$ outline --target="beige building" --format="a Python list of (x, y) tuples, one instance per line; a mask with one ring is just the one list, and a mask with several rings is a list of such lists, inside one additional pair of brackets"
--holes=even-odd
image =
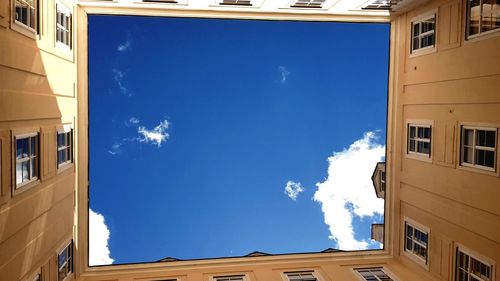
[[(139, 1), (0, 0), (0, 280), (57, 281), (82, 280), (122, 281), (143, 280), (211, 281), (364, 280), (479, 280), (500, 281), (500, 159), (499, 155), (500, 101), (500, 2), (496, 0), (392, 0), (215, 0)], [(252, 255), (247, 257), (88, 267), (88, 222), (87, 55), (87, 18), (88, 14), (109, 14), (286, 20), (376, 22), (390, 22), (391, 28), (385, 195), (384, 250), (343, 252), (327, 251), (319, 253), (287, 255)]]

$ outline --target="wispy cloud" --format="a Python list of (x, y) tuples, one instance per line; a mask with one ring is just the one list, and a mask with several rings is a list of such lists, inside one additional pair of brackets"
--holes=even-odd
[(291, 73), (291, 72), (287, 70), (284, 66), (278, 66), (278, 70), (280, 71), (281, 77), (281, 83), (286, 83), (288, 77)]
[(89, 265), (100, 265), (111, 264), (115, 261), (111, 257), (109, 248), (109, 244), (110, 232), (107, 226), (103, 215), (93, 211), (89, 207)]
[(125, 42), (118, 45), (117, 47), (117, 51), (122, 52), (126, 51), (127, 50), (131, 47), (131, 39), (129, 36), (128, 38)]
[(371, 243), (367, 240), (358, 240), (354, 237), (353, 224), (353, 216), (364, 217), (372, 217), (378, 214), (383, 214), (384, 208), (384, 200), (376, 198), (371, 181), (371, 176), (377, 162), (382, 160), (385, 154), (385, 146), (376, 143), (376, 133), (372, 132), (366, 132), (363, 137), (350, 145), (349, 148), (339, 152), (335, 152), (329, 159), (328, 178), (324, 181), (316, 184), (317, 190), (314, 195), (313, 199), (321, 204), (325, 222), (329, 227), (331, 239), (336, 241), (339, 249), (346, 250), (366, 249)]
[(117, 85), (117, 86), (122, 94), (129, 96), (131, 96), (131, 95), (128, 90), (128, 89), (124, 84), (123, 80), (125, 76), (125, 72), (122, 71), (117, 69), (114, 69), (112, 70), (114, 74), (113, 78)]
[(139, 119), (135, 117), (132, 117), (128, 119), (129, 120), (124, 121), (125, 126), (130, 127), (134, 125), (136, 125), (140, 123), (140, 120)]
[(301, 183), (290, 181), (288, 181), (285, 187), (284, 192), (288, 197), (295, 201), (300, 193), (304, 191), (304, 189), (301, 185)]
[(122, 123), (127, 127), (136, 127), (138, 136), (129, 137), (125, 137), (115, 141), (107, 151), (110, 154), (114, 156), (118, 155), (122, 153), (122, 148), (124, 145), (136, 142), (151, 143), (160, 147), (162, 143), (166, 141), (170, 135), (167, 131), (171, 123), (166, 119), (162, 121), (156, 126), (153, 129), (149, 130), (144, 126), (140, 126), (140, 119), (136, 117), (132, 117)]
[(168, 120), (163, 120), (162, 122), (151, 130), (146, 129), (144, 126), (139, 126), (138, 131), (138, 133), (143, 136), (139, 138), (140, 142), (147, 142), (145, 143), (151, 142), (159, 147), (161, 146), (161, 143), (167, 140), (169, 136), (170, 135), (166, 132), (169, 127), (170, 123), (169, 124)]

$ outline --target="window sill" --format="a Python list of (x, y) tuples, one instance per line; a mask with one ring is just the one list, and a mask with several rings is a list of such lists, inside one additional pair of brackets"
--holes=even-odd
[(475, 42), (484, 40), (489, 39), (500, 36), (500, 28), (498, 28), (496, 29), (468, 36), (465, 37), (465, 44), (469, 44)]
[(38, 177), (27, 182), (21, 183), (20, 185), (16, 184), (13, 185), (13, 189), (12, 194), (13, 197), (19, 194), (29, 190), (40, 183), (40, 179)]
[(60, 174), (69, 170), (73, 170), (72, 168), (74, 167), (74, 163), (72, 162), (68, 162), (70, 163), (66, 163), (58, 165), (57, 170), (57, 174)]
[(458, 165), (458, 169), (465, 171), (468, 171), (481, 174), (486, 175), (497, 177), (499, 177), (500, 176), (499, 171), (495, 171), (495, 169), (491, 169), (486, 167), (480, 166), (469, 165), (465, 163), (461, 163)]
[(11, 29), (25, 36), (35, 40), (37, 39), (37, 31), (25, 25), (14, 20), (14, 21), (11, 22)]
[(433, 162), (431, 156), (425, 155), (427, 154), (411, 153), (406, 153), (405, 156), (410, 159), (417, 160), (429, 163), (431, 163)]
[(409, 58), (412, 58), (421, 56), (430, 54), (435, 53), (437, 52), (437, 48), (435, 44), (434, 46), (431, 46), (415, 50), (412, 50), (410, 53)]

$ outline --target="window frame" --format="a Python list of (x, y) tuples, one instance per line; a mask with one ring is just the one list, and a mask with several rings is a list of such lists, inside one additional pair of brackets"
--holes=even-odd
[[(281, 274), (284, 281), (296, 281), (289, 278), (289, 274), (311, 274), (316, 280), (317, 281), (323, 281), (323, 280), (316, 270), (312, 270), (311, 269), (307, 270), (297, 270), (283, 271)], [(301, 281), (303, 280), (298, 280)]]
[[(74, 143), (74, 131), (71, 125), (62, 125), (57, 128), (56, 133), (56, 165), (58, 173), (59, 173), (69, 168), (73, 167), (74, 159), (74, 150), (75, 152)], [(59, 161), (59, 151), (62, 150), (66, 150), (64, 149), (68, 149), (70, 150), (69, 155), (69, 160), (60, 164)], [(59, 147), (59, 135), (62, 134), (69, 134), (70, 139), (69, 140), (70, 143), (65, 146), (61, 147)]]
[(40, 0), (33, 0), (35, 5), (34, 12), (34, 26), (32, 27), (23, 23), (23, 22), (16, 20), (16, 4), (26, 0), (12, 0), (11, 3), (11, 29), (31, 38), (36, 39), (38, 34), (39, 27), (40, 7)]
[[(459, 155), (459, 166), (463, 168), (467, 168), (473, 171), (482, 171), (497, 174), (498, 172), (498, 162), (499, 132), (499, 128), (495, 126), (489, 126), (485, 124), (473, 124), (462, 123), (460, 126), (459, 147), (458, 151)], [(475, 164), (475, 156), (476, 146), (475, 142), (476, 138), (476, 131), (495, 131), (495, 146), (492, 150), (488, 147), (479, 146), (479, 150), (494, 151), (494, 158), (493, 162), (494, 166), (493, 168), (486, 166)], [(473, 143), (472, 147), (473, 163), (464, 162), (464, 150), (465, 130), (473, 130)], [(486, 147), (488, 149), (482, 149)]]
[(465, 0), (465, 39), (466, 41), (493, 34), (500, 35), (500, 27), (498, 28), (482, 32), (481, 33), (482, 19), (482, 5), (483, 0), (480, 0), (480, 8), (478, 33), (470, 35), (469, 33), (470, 29), (470, 20), (469, 20), (471, 12), (470, 11), (470, 0)]
[[(468, 248), (462, 245), (463, 244), (456, 243), (453, 254), (454, 259), (453, 264), (452, 280), (457, 280), (457, 273), (459, 269), (458, 265), (459, 261), (459, 252), (461, 252), (471, 258), (471, 257), (480, 262), (486, 265), (489, 265), (490, 269), (491, 279), (486, 281), (495, 281), (495, 274), (496, 266), (495, 261)], [(481, 278), (474, 275), (474, 279), (475, 278), (479, 280), (485, 280)], [(470, 274), (470, 271), (466, 271)], [(470, 265), (470, 259), (469, 262)]]
[[(41, 177), (41, 149), (40, 128), (34, 129), (29, 129), (17, 131), (12, 132), (12, 160), (12, 196), (19, 194), (27, 190), (40, 183)], [(20, 139), (32, 138), (33, 137), (38, 137), (35, 146), (36, 152), (34, 157), (29, 156), (28, 155), (29, 161), (34, 158), (34, 165), (36, 165), (36, 175), (35, 175), (27, 181), (22, 182), (18, 184), (17, 181), (17, 166), (18, 160), (24, 160), (26, 157), (22, 159), (17, 159), (17, 140)], [(31, 151), (31, 143), (29, 143), (28, 146)]]
[[(438, 16), (438, 12), (437, 8), (427, 12), (411, 18), (410, 23), (409, 39), (408, 41), (410, 45), (410, 57), (432, 53), (437, 51), (437, 42)], [(428, 31), (424, 33), (419, 33), (418, 38), (419, 36), (419, 45), (421, 44), (420, 41), (421, 37), (430, 34), (434, 34), (434, 41), (433, 45), (424, 47), (420, 47), (415, 50), (413, 45), (414, 33), (414, 25), (419, 24), (433, 18), (434, 18), (434, 28), (432, 32)], [(420, 25), (419, 30), (422, 29)]]
[[(433, 142), (434, 144), (433, 137), (433, 121), (423, 120), (407, 120), (406, 123), (406, 148), (405, 146), (406, 151), (405, 155), (409, 158), (426, 161), (428, 162), (432, 162), (433, 150)], [(418, 142), (429, 142), (429, 154), (417, 152), (417, 147)], [(423, 128), (430, 128), (430, 135), (429, 139), (423, 138), (418, 138), (418, 127)], [(410, 151), (410, 131), (411, 131), (410, 127), (415, 127), (416, 133), (414, 140), (415, 140), (415, 151)]]
[[(73, 12), (71, 7), (64, 2), (60, 0), (55, 0), (54, 29), (54, 38), (55, 46), (65, 51), (72, 51), (73, 47)], [(68, 32), (68, 44), (62, 41), (58, 41), (58, 28), (61, 27), (64, 31)], [(69, 27), (65, 27), (64, 25), (59, 24), (58, 19), (58, 13), (65, 14), (67, 17)]]
[[(374, 267), (365, 267), (359, 268), (357, 267), (352, 269), (354, 273), (358, 278), (358, 279), (362, 281), (366, 281), (367, 279), (358, 271), (363, 270), (380, 270), (389, 278), (393, 281), (397, 281), (398, 279), (393, 277), (393, 276), (392, 272), (391, 274), (382, 266), (376, 266)], [(372, 277), (374, 277), (378, 280), (380, 280), (379, 277), (375, 276)]]
[[(65, 281), (69, 280), (73, 277), (75, 265), (74, 252), (74, 246), (72, 238), (70, 241), (63, 244), (56, 252), (57, 277), (56, 278), (57, 281)], [(67, 261), (61, 266), (60, 267), (59, 261), (59, 257), (67, 248), (69, 252), (69, 260), (65, 260)], [(61, 279), (60, 278), (60, 270), (67, 265), (69, 261), (69, 265), (70, 269), (65, 276)]]
[[(248, 274), (229, 274), (227, 275), (218, 275), (212, 276), (210, 277), (210, 281), (219, 281), (225, 278), (241, 278), (241, 281), (248, 281), (250, 280), (247, 275)], [(229, 279), (229, 281), (234, 281), (230, 279)]]
[(329, 0), (323, 0), (321, 4), (320, 2), (320, 5), (309, 5), (315, 0), (305, 0), (310, 2), (306, 3), (307, 4), (298, 4), (299, 1), (305, 1), (303, 0), (291, 0), (289, 4), (290, 9), (291, 8), (308, 9), (325, 9), (324, 4)]
[[(418, 223), (413, 220), (408, 218), (409, 217), (404, 217), (403, 222), (403, 233), (402, 237), (403, 241), (403, 252), (407, 257), (423, 267), (429, 272), (430, 251), (431, 239), (431, 233), (429, 228)], [(406, 246), (407, 244), (407, 225), (410, 225), (414, 231), (417, 230), (427, 235), (427, 242), (425, 246), (426, 252), (426, 259), (416, 254), (413, 250), (409, 251)], [(422, 247), (424, 247), (424, 245), (414, 239), (414, 234), (413, 232), (412, 241), (412, 250), (415, 243), (416, 243)]]

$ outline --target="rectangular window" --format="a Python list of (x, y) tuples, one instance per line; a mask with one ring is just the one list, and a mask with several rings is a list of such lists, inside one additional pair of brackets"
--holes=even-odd
[(413, 154), (430, 158), (431, 154), (431, 125), (415, 124), (408, 124), (408, 131), (407, 154)]
[(228, 276), (214, 277), (214, 280), (217, 281), (245, 281), (245, 277), (244, 275), (241, 275), (237, 276)]
[(422, 260), (427, 265), (428, 257), (428, 232), (418, 228), (415, 226), (405, 221), (405, 251), (417, 257)]
[(492, 264), (482, 261), (462, 249), (458, 248), (457, 247), (456, 256), (455, 281), (492, 281), (492, 273), (494, 276), (494, 272)]
[(56, 43), (60, 43), (69, 48), (73, 47), (72, 46), (72, 16), (71, 9), (62, 3), (58, 2), (56, 5)]
[(252, 5), (250, 0), (224, 0), (220, 2), (220, 5), (237, 5), (250, 6)]
[(472, 36), (487, 32), (494, 30), (498, 30), (500, 27), (500, 0), (467, 0), (467, 37)]
[(383, 171), (382, 170), (380, 177), (380, 181), (381, 191), (385, 191), (386, 187), (386, 173)]
[(436, 36), (435, 32), (436, 14), (431, 15), (426, 17), (412, 22), (411, 39), (411, 54), (418, 50), (431, 49), (435, 47), (435, 36)]
[(74, 130), (70, 129), (69, 130), (57, 132), (57, 162), (58, 168), (65, 165), (69, 164), (73, 162), (73, 131)]
[(19, 189), (20, 187), (38, 179), (39, 177), (39, 140), (38, 133), (31, 134), (22, 136), (16, 136), (15, 140), (16, 164), (15, 174), (16, 182), (15, 189)]
[(72, 248), (73, 244), (71, 241), (62, 251), (58, 253), (58, 262), (57, 260), (58, 268), (58, 281), (62, 281), (67, 277), (73, 272), (73, 250)]
[(362, 276), (364, 280), (371, 281), (389, 281), (393, 280), (385, 273), (381, 267), (377, 267), (373, 268), (365, 268), (355, 269), (356, 273), (357, 272)]
[(305, 272), (291, 272), (285, 273), (289, 281), (317, 281), (317, 279), (314, 275), (312, 271), (309, 271)]
[(488, 170), (495, 171), (497, 134), (497, 128), (482, 128), (462, 126), (461, 153), (461, 165), (479, 168)]
[(311, 8), (321, 8), (323, 3), (326, 1), (324, 0), (297, 0), (292, 6), (292, 7)]
[(38, 16), (38, 0), (15, 0), (15, 22), (20, 24), (34, 32), (36, 32)]

